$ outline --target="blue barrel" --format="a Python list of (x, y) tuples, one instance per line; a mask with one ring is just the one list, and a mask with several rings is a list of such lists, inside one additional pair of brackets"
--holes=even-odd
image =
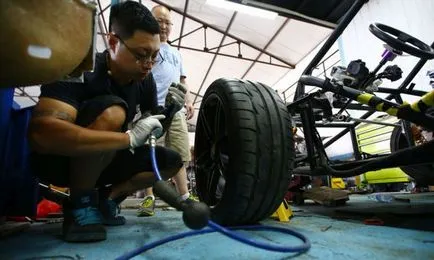
[(38, 183), (36, 179), (32, 174), (29, 168), (28, 160), (29, 150), (27, 138), (27, 133), (28, 125), (31, 115), (32, 107), (20, 108), (13, 100), (14, 89), (0, 89), (0, 216), (34, 216), (36, 212), (36, 208), (38, 196)]

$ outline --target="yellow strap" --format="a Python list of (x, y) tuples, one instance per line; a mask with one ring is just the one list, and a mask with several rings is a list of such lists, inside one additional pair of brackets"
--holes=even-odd
[(383, 107), (384, 103), (382, 102), (380, 103), (376, 106), (376, 110), (379, 111), (383, 111)]
[(426, 104), (426, 105), (431, 107), (434, 106), (434, 90), (426, 94), (421, 98), (422, 102)]
[(398, 110), (398, 108), (392, 107), (388, 109), (385, 111), (385, 112), (390, 115), (395, 116), (397, 116)]
[(432, 91), (428, 93), (421, 97), (421, 99), (411, 104), (412, 111), (413, 110), (417, 112), (421, 112), (419, 106), (419, 102), (422, 101), (426, 106), (430, 107), (434, 106), (434, 91)]
[(366, 93), (363, 93), (357, 96), (357, 101), (363, 104), (368, 105), (369, 105), (369, 101), (373, 96), (374, 98), (374, 95)]

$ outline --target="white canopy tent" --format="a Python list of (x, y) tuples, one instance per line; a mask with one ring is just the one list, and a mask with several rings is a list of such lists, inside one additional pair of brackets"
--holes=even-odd
[[(262, 82), (276, 90), (280, 94), (294, 82), (294, 78), (290, 72), (330, 34), (333, 26), (321, 26), (277, 15), (273, 20), (217, 7), (207, 4), (207, 0), (144, 0), (140, 2), (150, 9), (156, 5), (163, 5), (172, 10), (173, 29), (170, 40), (172, 45), (180, 50), (187, 73), (187, 81), (194, 96), (195, 108), (199, 110), (201, 99), (208, 86), (215, 80), (222, 77), (231, 77)], [(98, 27), (97, 46), (97, 51), (103, 51), (105, 47), (103, 38), (108, 26), (111, 0), (96, 0), (98, 7), (98, 16), (103, 25), (101, 31)], [(38, 86), (16, 89), (17, 100), (26, 103), (36, 102), (39, 91)], [(284, 93), (289, 97), (295, 90), (295, 86)], [(188, 123), (195, 125), (196, 117)]]
[[(145, 0), (141, 3), (150, 9), (157, 5), (163, 5), (169, 8), (172, 12), (173, 27), (170, 39), (172, 45), (180, 50), (187, 73), (187, 82), (194, 96), (195, 108), (199, 109), (201, 99), (209, 85), (215, 80), (222, 77), (231, 77), (262, 82), (276, 90), (280, 93), (292, 83), (288, 81), (289, 76), (298, 63), (329, 35), (332, 29), (280, 16), (270, 19), (250, 15), (209, 5), (206, 0)], [(99, 0), (99, 8), (103, 11), (102, 22), (108, 27), (110, 0)], [(102, 35), (99, 33), (97, 48), (101, 52), (105, 47), (102, 41)], [(188, 123), (195, 124), (196, 116)]]

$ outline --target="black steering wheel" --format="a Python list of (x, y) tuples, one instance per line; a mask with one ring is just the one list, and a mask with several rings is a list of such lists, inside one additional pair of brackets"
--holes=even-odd
[(434, 58), (434, 50), (428, 45), (412, 36), (405, 33), (392, 27), (382, 24), (378, 23), (374, 23), (369, 26), (369, 30), (377, 37), (388, 44), (388, 45), (397, 50), (405, 52), (417, 57), (429, 60)]

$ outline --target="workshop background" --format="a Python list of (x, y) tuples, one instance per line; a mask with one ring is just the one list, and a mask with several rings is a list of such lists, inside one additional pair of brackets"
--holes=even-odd
[[(292, 228), (308, 237), (312, 248), (305, 254), (274, 253), (246, 246), (216, 233), (191, 237), (166, 244), (139, 255), (136, 259), (288, 259), (292, 258), (311, 259), (434, 259), (434, 186), (416, 187), (415, 181), (399, 169), (374, 175), (366, 174), (349, 178), (314, 178), (310, 188), (316, 185), (328, 187), (331, 195), (315, 194), (299, 203), (293, 202), (262, 223), (272, 226)], [(187, 73), (187, 80), (194, 98), (195, 109), (198, 113), (202, 98), (209, 85), (215, 80), (222, 77), (237, 78), (261, 82), (273, 88), (286, 103), (292, 102), (299, 77), (332, 31), (333, 24), (315, 24), (275, 15), (263, 17), (212, 6), (205, 0), (142, 0), (143, 4), (150, 9), (156, 5), (164, 5), (172, 10), (173, 27), (170, 41), (172, 45), (180, 50)], [(96, 244), (68, 244), (59, 239), (61, 231), (61, 218), (55, 213), (50, 217), (46, 214), (39, 219), (32, 215), (38, 205), (38, 184), (31, 176), (24, 162), (28, 146), (24, 139), (27, 123), (40, 92), (39, 85), (12, 89), (0, 89), (0, 165), (0, 217), (0, 259), (113, 259), (140, 246), (187, 230), (182, 221), (182, 214), (159, 200), (157, 214), (151, 218), (135, 218), (135, 210), (141, 199), (131, 196), (123, 203), (121, 213), (127, 217), (127, 225), (108, 229), (109, 240)], [(399, 29), (430, 45), (434, 40), (434, 0), (370, 0), (363, 7), (312, 74), (319, 77), (329, 76), (333, 66), (346, 66), (352, 60), (361, 58), (371, 70), (378, 63), (384, 48), (381, 41), (368, 31), (369, 23), (380, 22)], [(105, 50), (103, 38), (107, 31), (111, 0), (97, 0), (98, 18), (103, 26), (98, 28), (96, 50)], [(348, 159), (354, 156), (351, 135), (347, 134), (326, 149), (330, 158)], [(300, 241), (283, 234), (241, 231), (256, 239), (284, 245), (299, 245)], [(426, 72), (434, 69), (434, 60), (429, 60), (414, 79), (415, 89), (427, 91), (433, 90)], [(394, 61), (407, 75), (418, 59), (405, 54)], [(390, 138), (392, 130), (387, 128), (387, 138), (378, 143), (374, 152), (390, 152)], [(319, 132), (324, 143), (341, 130), (334, 128), (320, 128)], [(197, 114), (189, 121), (190, 143), (194, 145)], [(360, 135), (372, 125), (362, 123), (357, 130)], [(55, 204), (46, 205), (45, 211), (60, 211)], [(328, 202), (338, 200), (333, 197), (336, 193), (342, 203), (330, 206)], [(384, 121), (380, 113), (375, 113), (369, 119)], [(402, 79), (386, 85), (392, 88), (402, 83)], [(362, 111), (351, 111), (351, 116), (358, 117)], [(409, 102), (414, 101), (416, 97), (403, 95)], [(305, 91), (310, 92), (316, 88), (307, 86)], [(194, 176), (189, 186), (193, 189)], [(361, 141), (358, 148), (364, 149)]]

